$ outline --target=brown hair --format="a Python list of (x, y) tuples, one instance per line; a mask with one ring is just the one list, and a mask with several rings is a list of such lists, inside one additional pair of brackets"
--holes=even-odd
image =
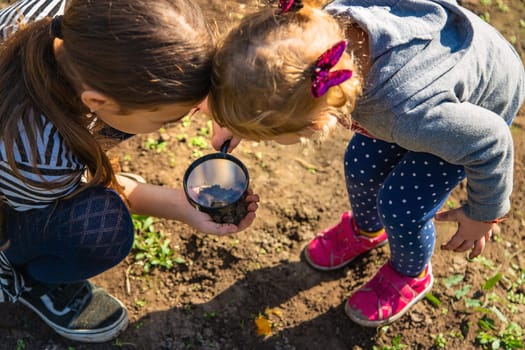
[(298, 132), (310, 127), (317, 129), (324, 124), (328, 115), (332, 115), (341, 120), (349, 118), (349, 113), (353, 108), (355, 98), (360, 92), (360, 81), (350, 54), (345, 53), (335, 69), (352, 69), (355, 77), (335, 87), (319, 98), (314, 98), (311, 94), (311, 72), (318, 57), (337, 42), (344, 39), (343, 29), (333, 17), (321, 10), (306, 5), (300, 10), (281, 14), (280, 10), (270, 9), (261, 10), (246, 17), (230, 31), (218, 46), (213, 64), (212, 77), (212, 86), (209, 97), (210, 108), (214, 118), (221, 126), (226, 127), (239, 136), (250, 139), (267, 139), (280, 134)]
[[(153, 1), (133, 0), (69, 0), (61, 21), (60, 30), (63, 41), (60, 52), (55, 57), (53, 49), (54, 39), (50, 33), (50, 19), (46, 18), (22, 27), (3, 43), (0, 50), (0, 136), (7, 150), (12, 149), (16, 141), (19, 123), (23, 123), (28, 135), (28, 141), (33, 149), (37, 149), (36, 136), (40, 119), (35, 117), (43, 114), (53, 123), (75, 155), (85, 164), (91, 175), (90, 185), (110, 185), (115, 179), (110, 162), (99, 142), (90, 131), (92, 120), (87, 117), (88, 111), (79, 98), (82, 83), (115, 100), (124, 111), (136, 108), (152, 108), (159, 105), (176, 103), (194, 105), (203, 100), (209, 91), (211, 63), (214, 47), (212, 37), (200, 9), (192, 0), (157, 0)], [(9, 165), (17, 172), (12, 152), (7, 151)], [(49, 188), (60, 186), (64, 183), (48, 183)]]

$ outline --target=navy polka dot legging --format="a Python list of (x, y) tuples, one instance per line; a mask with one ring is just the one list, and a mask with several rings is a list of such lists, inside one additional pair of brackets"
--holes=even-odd
[(18, 212), (5, 205), (3, 207), (3, 232), (11, 241), (10, 247), (5, 251), (6, 256), (18, 271), (22, 272), (26, 279), (46, 284), (56, 284), (77, 282), (97, 275), (116, 265), (126, 257), (132, 246), (134, 235), (133, 223), (129, 212), (123, 201), (115, 191), (101, 187), (90, 187), (70, 199), (62, 200), (49, 207), (22, 212)]
[(463, 167), (451, 164), (431, 154), (414, 152), (402, 148), (397, 145), (374, 139), (356, 133), (349, 143), (345, 155), (344, 163), (347, 188), (353, 213), (358, 227), (365, 232), (373, 232), (385, 228), (389, 242), (393, 266), (399, 272), (408, 276), (418, 276), (430, 261), (435, 245), (435, 229), (432, 218), (441, 207), (454, 187), (466, 177)]

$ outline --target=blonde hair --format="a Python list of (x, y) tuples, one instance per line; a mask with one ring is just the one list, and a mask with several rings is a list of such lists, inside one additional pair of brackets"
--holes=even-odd
[(281, 14), (279, 10), (267, 9), (252, 14), (246, 17), (220, 42), (214, 59), (212, 73), (212, 86), (209, 97), (210, 108), (214, 119), (220, 125), (229, 129), (236, 135), (252, 140), (270, 139), (274, 136), (287, 133), (296, 133), (307, 128), (324, 129), (330, 116), (334, 116), (339, 120), (348, 122), (350, 112), (353, 110), (356, 98), (361, 92), (361, 81), (351, 54), (344, 53), (337, 65), (331, 70), (350, 69), (355, 73), (352, 78), (332, 88), (323, 96), (315, 99), (311, 94), (311, 74), (314, 64), (318, 57), (338, 42), (345, 39), (343, 29), (334, 18), (324, 11), (306, 6), (300, 10)]

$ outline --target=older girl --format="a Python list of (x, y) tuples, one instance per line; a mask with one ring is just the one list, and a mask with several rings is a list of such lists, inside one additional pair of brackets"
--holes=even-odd
[[(114, 338), (128, 323), (127, 311), (122, 303), (102, 289), (91, 284), (87, 279), (108, 270), (126, 257), (132, 245), (134, 230), (128, 208), (137, 213), (178, 220), (206, 233), (225, 234), (236, 232), (248, 226), (254, 220), (256, 204), (251, 203), (249, 213), (239, 226), (215, 224), (209, 216), (195, 210), (186, 200), (182, 190), (144, 184), (114, 174), (105, 149), (134, 134), (152, 132), (169, 122), (176, 122), (186, 115), (204, 99), (209, 90), (211, 61), (214, 50), (213, 41), (200, 9), (191, 0), (163, 0), (153, 1), (131, 0), (68, 0), (64, 10), (64, 1), (48, 0), (24, 0), (0, 11), (0, 22), (7, 37), (0, 50), (0, 186), (3, 250), (0, 254), (0, 300), (19, 301), (34, 311), (59, 334), (74, 341), (101, 342)], [(48, 14), (63, 12), (63, 16), (43, 17)], [(255, 201), (257, 196), (250, 196), (248, 201)], [(81, 180), (87, 172), (88, 181)]]

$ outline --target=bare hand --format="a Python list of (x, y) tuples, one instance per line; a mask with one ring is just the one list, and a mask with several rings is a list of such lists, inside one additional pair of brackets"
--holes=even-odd
[(213, 122), (212, 127), (212, 145), (215, 150), (221, 150), (222, 145), (228, 140), (231, 140), (229, 147), (227, 151), (230, 152), (240, 143), (241, 139), (233, 134), (229, 129), (220, 127), (216, 122)]
[(489, 241), (492, 234), (492, 229), (495, 224), (472, 220), (466, 216), (462, 208), (461, 208), (451, 210), (442, 212), (436, 214), (435, 219), (438, 221), (450, 221), (457, 222), (458, 228), (455, 234), (446, 243), (441, 245), (441, 249), (446, 250), (450, 250), (456, 252), (464, 252), (470, 250), (469, 259), (472, 259), (481, 254), (485, 247), (487, 241)]
[(252, 224), (256, 216), (256, 211), (258, 208), (259, 196), (255, 194), (250, 189), (246, 199), (248, 212), (247, 214), (238, 225), (230, 224), (222, 224), (214, 222), (208, 214), (201, 212), (195, 209), (191, 219), (187, 221), (188, 224), (201, 232), (209, 234), (221, 235), (226, 235), (242, 231)]

